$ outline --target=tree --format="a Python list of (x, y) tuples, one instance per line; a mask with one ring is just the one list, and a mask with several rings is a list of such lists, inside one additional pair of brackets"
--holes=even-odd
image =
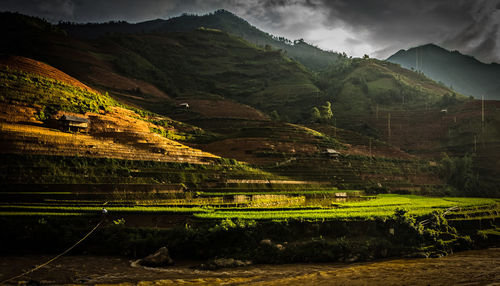
[(321, 114), (318, 108), (317, 107), (313, 107), (311, 110), (311, 117), (310, 115), (311, 122), (318, 122), (321, 118)]
[(465, 194), (478, 194), (480, 193), (478, 176), (474, 173), (473, 162), (473, 156), (467, 154), (463, 157), (450, 157), (445, 154), (441, 162), (442, 165), (441, 170), (441, 175), (446, 181), (448, 185), (452, 186)]
[(276, 110), (273, 110), (270, 114), (270, 116), (271, 120), (276, 122), (280, 121), (280, 116)]
[(326, 101), (324, 106), (321, 106), (321, 118), (324, 119), (329, 120), (333, 118), (333, 112), (331, 107), (331, 103), (328, 101)]

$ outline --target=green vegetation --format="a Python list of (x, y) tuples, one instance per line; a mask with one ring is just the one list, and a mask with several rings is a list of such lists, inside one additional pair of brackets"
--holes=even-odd
[(14, 184), (19, 183), (28, 184), (84, 184), (88, 185), (97, 184), (182, 184), (193, 187), (203, 183), (217, 181), (221, 174), (225, 174), (227, 179), (234, 179), (245, 178), (266, 180), (280, 178), (270, 173), (259, 170), (240, 163), (234, 160), (221, 158), (219, 164), (209, 165), (131, 160), (123, 160), (107, 158), (37, 155), (3, 154), (0, 157), (2, 161), (0, 176), (0, 180), (4, 184)]
[[(6, 210), (10, 210), (17, 214), (26, 214), (33, 213), (33, 215), (38, 215), (42, 216), (50, 214), (62, 213), (77, 214), (91, 213), (98, 214), (102, 209), (102, 207), (91, 207), (69, 206), (44, 206), (22, 205), (9, 205), (7, 206), (0, 206), (0, 210), (7, 214)], [(199, 207), (162, 207), (144, 206), (122, 207), (112, 207), (105, 207), (108, 211), (119, 214), (132, 213), (144, 213), (167, 214), (175, 214), (180, 213), (189, 214), (206, 211), (206, 209)]]
[(467, 154), (463, 158), (456, 157), (450, 158), (446, 153), (442, 161), (442, 175), (445, 179), (448, 184), (456, 189), (461, 191), (465, 194), (472, 194), (479, 195), (480, 193), (479, 180), (477, 174), (474, 174), (473, 165), (473, 158)]
[(419, 66), (418, 70), (436, 81), (442, 82), (463, 94), (473, 96), (479, 100), (483, 95), (488, 99), (500, 99), (498, 95), (500, 91), (497, 81), (500, 75), (500, 66), (493, 63), (489, 64), (481, 62), (470, 56), (464, 55), (456, 51), (449, 51), (433, 44), (420, 46), (405, 50), (401, 50), (387, 59), (388, 61), (400, 64), (404, 67), (410, 69), (417, 69), (416, 65), (416, 56), (418, 55), (420, 61), (425, 63)]
[(53, 79), (37, 75), (10, 69), (6, 67), (0, 67), (0, 102), (7, 103), (22, 103), (31, 106), (40, 106), (41, 108), (38, 114), (38, 118), (43, 120), (54, 114), (58, 111), (65, 111), (79, 113), (92, 112), (97, 113), (111, 110), (108, 108), (117, 104), (111, 97), (104, 95), (88, 91)]
[[(193, 214), (195, 218), (213, 219), (278, 220), (278, 221), (294, 219), (303, 220), (368, 220), (378, 218), (388, 218), (398, 209), (404, 209), (408, 214), (419, 217), (429, 215), (434, 211), (455, 207), (459, 208), (459, 212), (455, 211), (456, 215), (463, 215), (467, 213), (475, 213), (486, 208), (498, 212), (498, 201), (493, 199), (477, 198), (453, 198), (449, 197), (441, 198), (416, 196), (412, 195), (378, 195), (367, 200), (339, 202), (332, 203), (331, 207), (303, 206), (304, 197), (286, 196), (293, 193), (286, 192), (262, 192), (256, 197), (247, 203), (242, 202), (242, 206), (234, 207), (225, 207), (220, 201), (216, 200), (211, 203), (205, 199), (198, 200), (184, 199), (191, 206), (183, 206), (183, 199), (171, 201), (167, 200), (161, 201), (152, 200), (150, 205), (115, 206), (111, 205), (106, 208), (112, 213), (152, 213), (159, 214), (180, 213)], [(69, 202), (64, 205), (32, 204), (18, 204), (0, 205), (0, 211), (5, 213), (9, 211), (20, 214), (30, 212), (43, 214), (48, 213), (98, 213), (101, 207), (97, 206), (77, 206)], [(209, 197), (235, 195), (242, 195), (242, 193), (232, 193), (207, 193), (202, 196)], [(306, 192), (301, 196), (317, 194), (325, 195), (325, 192)], [(181, 207), (163, 205), (173, 203), (181, 205)]]
[[(89, 253), (143, 255), (165, 245), (181, 258), (233, 257), (254, 259), (258, 262), (337, 261), (368, 260), (390, 256), (442, 254), (457, 249), (466, 249), (488, 237), (492, 240), (498, 236), (499, 200), (483, 198), (433, 197), (394, 194), (488, 195), (478, 180), (477, 169), (495, 170), (497, 162), (483, 165), (497, 149), (492, 143), (482, 154), (483, 166), (477, 163), (476, 157), (455, 155), (467, 148), (472, 150), (471, 139), (477, 135), (482, 147), (498, 138), (496, 116), (487, 116), (485, 123), (471, 117), (463, 124), (455, 116), (453, 126), (447, 115), (471, 107), (465, 97), (417, 72), (406, 70), (395, 64), (371, 59), (348, 59), (346, 55), (321, 51), (299, 39), (293, 43), (261, 32), (225, 10), (201, 17), (186, 15), (169, 21), (160, 29), (110, 34), (91, 40), (69, 38), (48, 23), (28, 18), (24, 22), (37, 33), (11, 33), (9, 21), (3, 20), (7, 46), (1, 52), (11, 52), (13, 47), (23, 47), (18, 52), (68, 69), (69, 74), (83, 75), (91, 63), (111, 73), (152, 84), (168, 94), (144, 94), (142, 87), (115, 87), (113, 80), (89, 83), (113, 91), (113, 95), (143, 109), (121, 105), (110, 97), (81, 89), (48, 78), (4, 68), (0, 69), (0, 102), (35, 107), (38, 120), (46, 120), (58, 111), (104, 113), (115, 105), (135, 111), (134, 118), (155, 124), (150, 131), (170, 139), (185, 141), (203, 149), (203, 143), (223, 144), (237, 154), (264, 160), (268, 165), (258, 169), (232, 159), (221, 158), (193, 164), (99, 158), (85, 157), (17, 154), (2, 154), (0, 169), (0, 244), (23, 250), (55, 250), (78, 238), (101, 219), (100, 210), (105, 203), (110, 215), (105, 224), (87, 243)], [(254, 107), (269, 115), (273, 121), (208, 118), (189, 109), (180, 109), (175, 102), (194, 100), (219, 100), (225, 98)], [(416, 149), (402, 147), (419, 140), (402, 135), (404, 128), (417, 131), (426, 125), (410, 118), (419, 111), (434, 109), (437, 131), (449, 134), (429, 139), (438, 152), (454, 146), (454, 154), (439, 163), (409, 152)], [(390, 144), (383, 142), (386, 120), (379, 120), (379, 111), (399, 124), (399, 133), (388, 134)], [(323, 153), (328, 147), (341, 151), (339, 158), (331, 158)], [(149, 148), (151, 142), (133, 137), (141, 147)], [(238, 149), (242, 141), (256, 140), (245, 150)], [(165, 114), (190, 123), (186, 124), (158, 114)], [(492, 104), (486, 113), (495, 114), (497, 108)], [(310, 123), (309, 128), (288, 122)], [(352, 132), (336, 128), (340, 126), (360, 131)], [(88, 25), (89, 30), (108, 26)], [(498, 194), (498, 184), (494, 184), (493, 194)], [(13, 21), (22, 31), (23, 23)], [(88, 80), (95, 76), (89, 69)], [(442, 189), (445, 180), (450, 189)], [(372, 156), (372, 146), (379, 153)], [(374, 196), (360, 197), (363, 192)], [(51, 50), (62, 51), (55, 56)], [(204, 129), (189, 125), (200, 124)]]
[(321, 111), (315, 106), (311, 109), (310, 122), (313, 123), (323, 122), (324, 123), (330, 123), (334, 122), (332, 120), (334, 115), (332, 109), (331, 102), (327, 101), (326, 101), (324, 106), (321, 106)]
[[(103, 39), (105, 45), (120, 43), (120, 48), (112, 56), (114, 65), (125, 75), (147, 81), (159, 87), (171, 96), (207, 99), (223, 96), (258, 108), (267, 113), (274, 111), (282, 115), (286, 114), (292, 121), (300, 115), (301, 111), (299, 101), (309, 97), (315, 98), (320, 92), (312, 81), (313, 75), (299, 64), (286, 58), (278, 51), (261, 49), (239, 38), (224, 32), (204, 29), (181, 33), (124, 35)], [(173, 110), (174, 106), (157, 105), (151, 107), (155, 112), (162, 113)]]
[[(296, 190), (290, 190), (282, 189), (275, 191), (266, 191), (265, 194), (268, 195), (300, 195), (304, 196), (311, 195), (335, 195), (335, 193), (351, 193), (354, 195), (359, 195), (363, 191), (355, 190), (341, 190), (328, 188), (317, 190), (312, 190), (300, 188)], [(201, 196), (220, 196), (243, 195), (254, 195), (259, 193), (259, 191), (231, 191), (234, 189), (229, 189), (227, 192), (225, 188), (218, 191), (203, 191), (198, 194)]]
[[(326, 92), (325, 98), (332, 98), (336, 111), (336, 117), (340, 118), (342, 123), (353, 118), (366, 117), (375, 113), (377, 107), (380, 111), (421, 109), (433, 107), (438, 108), (447, 108), (467, 99), (463, 95), (458, 95), (452, 90), (435, 82), (421, 74), (403, 69), (399, 65), (374, 59), (345, 59), (340, 63), (329, 67), (329, 69), (320, 74), (317, 81), (317, 85)], [(354, 125), (350, 124), (349, 128), (353, 129)], [(345, 122), (342, 126), (348, 127)]]
[(351, 219), (370, 219), (388, 217), (392, 215), (396, 209), (403, 207), (408, 210), (408, 214), (419, 216), (427, 215), (438, 209), (444, 209), (456, 206), (461, 207), (467, 207), (492, 206), (498, 208), (496, 201), (492, 199), (468, 198), (436, 198), (415, 196), (389, 195), (378, 195), (377, 198), (365, 201), (340, 203), (335, 204), (336, 208), (315, 210), (265, 211), (218, 211), (207, 213), (196, 213), (195, 217), (215, 219), (228, 218), (234, 219), (271, 220), (304, 219), (309, 220), (338, 219), (342, 220)]
[(70, 34), (93, 38), (118, 31), (125, 34), (131, 34), (141, 32), (189, 32), (200, 28), (206, 31), (218, 32), (224, 31), (242, 38), (249, 42), (266, 50), (281, 50), (289, 57), (299, 62), (303, 65), (312, 70), (317, 71), (323, 70), (329, 65), (336, 63), (340, 58), (347, 57), (347, 55), (329, 51), (325, 51), (307, 43), (302, 39), (291, 41), (283, 37), (277, 37), (264, 32), (249, 24), (248, 22), (225, 10), (218, 10), (214, 12), (203, 15), (191, 15), (187, 14), (167, 20), (156, 20), (161, 22), (160, 29), (157, 22), (151, 26), (147, 23), (142, 23), (137, 25), (120, 22), (112, 22), (100, 24), (89, 24), (83, 25), (72, 23), (62, 23), (57, 26), (67, 31)]
[[(362, 261), (390, 257), (438, 257), (458, 250), (469, 249), (478, 245), (494, 245), (494, 241), (498, 236), (496, 228), (490, 225), (492, 219), (467, 220), (468, 226), (464, 226), (462, 222), (447, 219), (444, 212), (437, 210), (422, 217), (416, 218), (403, 209), (399, 208), (382, 219), (368, 220), (315, 220), (291, 219), (284, 221), (227, 219), (192, 221), (178, 226), (166, 228), (140, 228), (127, 226), (129, 217), (112, 219), (98, 231), (80, 248), (76, 249), (76, 254), (81, 252), (136, 257), (142, 257), (156, 250), (162, 246), (167, 246), (174, 259), (204, 259), (216, 257), (229, 257), (237, 259), (251, 259), (256, 263), (315, 262), (337, 261), (344, 262)], [(61, 246), (76, 240), (98, 222), (98, 215), (73, 216), (69, 225), (67, 217), (58, 215), (44, 216), (17, 215), (17, 216), (0, 216), (0, 221), (5, 231), (0, 233), (0, 242), (11, 246), (4, 252), (11, 252), (40, 250), (41, 245), (47, 250), (60, 250)]]

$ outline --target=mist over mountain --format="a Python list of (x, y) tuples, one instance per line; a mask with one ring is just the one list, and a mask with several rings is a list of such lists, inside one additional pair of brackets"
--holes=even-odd
[(407, 50), (401, 50), (386, 59), (391, 62), (401, 64), (403, 67), (424, 73), (428, 77), (441, 82), (459, 92), (465, 95), (472, 96), (479, 99), (483, 96), (487, 99), (500, 99), (500, 65), (495, 63), (487, 64), (479, 61), (472, 56), (464, 55), (457, 51), (449, 51), (443, 48), (433, 44), (415, 47)]

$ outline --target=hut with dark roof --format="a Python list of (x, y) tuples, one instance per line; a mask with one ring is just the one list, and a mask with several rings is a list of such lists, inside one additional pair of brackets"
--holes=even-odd
[(59, 125), (62, 130), (75, 131), (79, 132), (82, 131), (86, 131), (89, 126), (89, 120), (86, 118), (70, 115), (64, 115), (59, 118)]
[(337, 151), (333, 149), (326, 149), (321, 153), (325, 156), (333, 159), (338, 159), (339, 155), (340, 157), (340, 152)]

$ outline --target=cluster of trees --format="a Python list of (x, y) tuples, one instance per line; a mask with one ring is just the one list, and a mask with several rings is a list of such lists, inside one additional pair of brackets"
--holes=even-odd
[(314, 107), (311, 109), (310, 120), (311, 122), (316, 123), (318, 122), (329, 123), (332, 121), (333, 117), (332, 105), (329, 101), (325, 101), (325, 105), (319, 107)]
[(479, 178), (478, 174), (474, 172), (473, 163), (473, 156), (467, 154), (463, 157), (450, 157), (445, 154), (441, 162), (442, 163), (441, 176), (445, 179), (447, 184), (452, 187), (461, 192), (467, 195), (480, 195)]
[[(324, 105), (318, 107), (314, 106), (310, 110), (309, 114), (305, 113), (302, 114), (301, 122), (316, 123), (332, 123), (334, 116), (331, 102), (326, 101)], [(279, 114), (277, 110), (274, 110), (269, 113), (270, 120), (277, 122), (289, 122), (290, 120), (286, 114)]]
[(460, 102), (460, 101), (457, 97), (456, 93), (452, 92), (451, 94), (444, 94), (442, 98), (441, 99), (440, 103), (439, 103), (441, 107), (453, 106)]

